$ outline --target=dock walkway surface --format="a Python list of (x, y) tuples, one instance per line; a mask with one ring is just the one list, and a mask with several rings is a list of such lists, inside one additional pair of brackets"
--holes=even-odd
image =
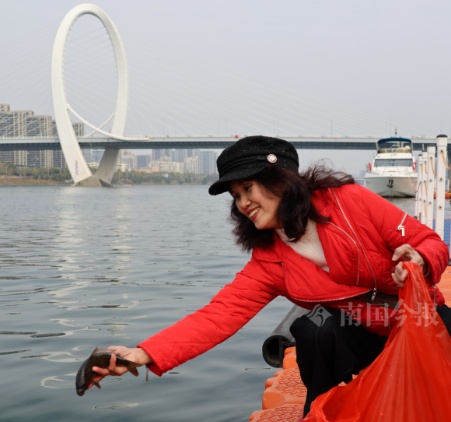
[[(262, 397), (262, 409), (253, 412), (250, 416), (249, 422), (299, 422), (302, 415), (306, 391), (300, 380), (299, 371), (296, 361), (296, 355), (294, 346), (286, 349), (283, 361), (282, 369), (277, 371), (272, 378), (268, 379), (265, 384), (265, 388)], [(451, 266), (448, 266), (444, 273), (438, 286), (444, 295), (448, 305), (451, 306)]]

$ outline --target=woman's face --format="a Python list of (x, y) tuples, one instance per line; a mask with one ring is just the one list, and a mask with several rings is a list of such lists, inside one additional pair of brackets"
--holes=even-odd
[(247, 180), (245, 181), (235, 181), (231, 183), (230, 190), (239, 211), (250, 219), (258, 230), (280, 228), (277, 219), (277, 212), (280, 202), (280, 198), (267, 191), (259, 183), (254, 180)]

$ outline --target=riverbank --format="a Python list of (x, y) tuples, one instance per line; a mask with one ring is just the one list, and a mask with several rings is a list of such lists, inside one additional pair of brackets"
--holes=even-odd
[[(68, 181), (65, 182), (47, 179), (37, 179), (30, 176), (4, 176), (0, 175), (0, 186), (41, 186), (68, 185), (72, 185), (72, 181), (68, 182)], [(171, 185), (178, 185), (197, 186), (203, 184), (195, 181), (189, 183), (181, 181), (172, 181), (169, 183), (165, 180), (162, 181), (146, 181), (138, 183), (128, 183), (124, 182), (114, 183), (113, 186), (158, 186), (162, 185), (166, 186)]]
[(32, 177), (14, 176), (0, 176), (0, 186), (35, 186), (58, 185), (65, 185), (68, 183), (52, 180), (36, 179)]

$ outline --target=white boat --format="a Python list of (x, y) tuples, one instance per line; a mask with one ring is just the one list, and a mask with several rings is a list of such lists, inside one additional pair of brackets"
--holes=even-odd
[(383, 197), (415, 197), (417, 184), (417, 178), (416, 161), (413, 152), (413, 144), (410, 139), (398, 137), (391, 137), (378, 140), (376, 144), (377, 148), (377, 153), (372, 162), (368, 163), (366, 172), (364, 178), (364, 186)]

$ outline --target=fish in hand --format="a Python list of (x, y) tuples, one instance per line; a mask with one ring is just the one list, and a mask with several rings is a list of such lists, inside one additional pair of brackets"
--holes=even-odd
[[(95, 366), (102, 368), (108, 368), (112, 353), (113, 352), (107, 349), (100, 349), (96, 347), (88, 359), (84, 361), (84, 362), (79, 369), (76, 378), (76, 391), (79, 396), (83, 396), (85, 392), (93, 381), (95, 374), (91, 369)], [(137, 364), (121, 357), (116, 355), (116, 366), (125, 366), (133, 375), (138, 376)], [(100, 384), (94, 381), (94, 385), (100, 389)]]

